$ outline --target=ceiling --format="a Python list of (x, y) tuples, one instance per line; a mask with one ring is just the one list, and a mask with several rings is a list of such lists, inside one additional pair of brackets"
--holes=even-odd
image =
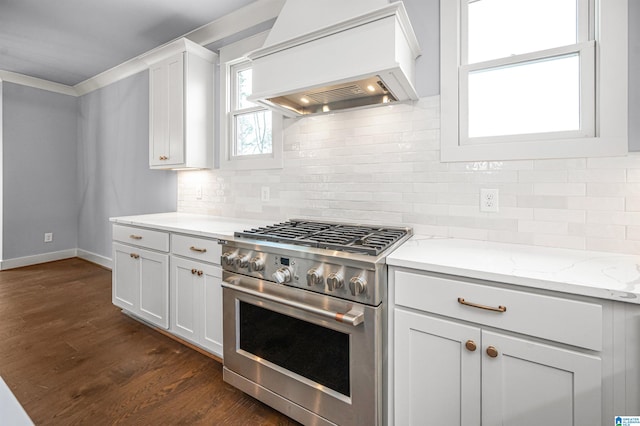
[(98, 74), (219, 18), (250, 3), (255, 0), (0, 0), (0, 70), (10, 71), (67, 85), (73, 86)]

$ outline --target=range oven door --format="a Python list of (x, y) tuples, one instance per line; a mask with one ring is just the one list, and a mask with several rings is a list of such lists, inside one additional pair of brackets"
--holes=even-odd
[(240, 275), (225, 272), (223, 284), (224, 346), (224, 380), (304, 424), (380, 425), (382, 416), (382, 306), (372, 307)]

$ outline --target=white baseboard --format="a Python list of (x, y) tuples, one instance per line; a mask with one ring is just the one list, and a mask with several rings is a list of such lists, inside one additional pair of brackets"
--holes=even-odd
[(112, 270), (112, 259), (110, 258), (87, 251), (81, 249), (77, 249), (77, 257), (88, 261), (94, 263), (107, 269)]
[(79, 249), (69, 249), (66, 250), (18, 258), (4, 260), (0, 261), (0, 270), (5, 270), (28, 266), (54, 261), (78, 257), (108, 269), (112, 270), (112, 261), (110, 258), (87, 251)]
[(78, 254), (78, 249), (69, 249), (60, 251), (18, 258), (3, 260), (0, 263), (0, 270), (4, 270), (16, 268), (54, 261), (76, 257)]

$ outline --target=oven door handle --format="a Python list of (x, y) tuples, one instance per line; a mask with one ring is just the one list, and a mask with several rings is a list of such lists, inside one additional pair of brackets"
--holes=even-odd
[(236, 291), (270, 301), (307, 312), (319, 315), (323, 317), (354, 326), (354, 327), (360, 325), (364, 320), (364, 313), (353, 310), (353, 309), (345, 313), (340, 313), (317, 308), (306, 304), (284, 299), (280, 297), (246, 288), (223, 281), (222, 286)]

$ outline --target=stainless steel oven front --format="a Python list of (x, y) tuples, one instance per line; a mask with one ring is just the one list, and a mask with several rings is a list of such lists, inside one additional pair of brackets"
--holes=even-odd
[(382, 425), (382, 322), (384, 305), (372, 306), (274, 283), (261, 279), (225, 271), (223, 275), (224, 335), (224, 379), (229, 383), (306, 425)]

